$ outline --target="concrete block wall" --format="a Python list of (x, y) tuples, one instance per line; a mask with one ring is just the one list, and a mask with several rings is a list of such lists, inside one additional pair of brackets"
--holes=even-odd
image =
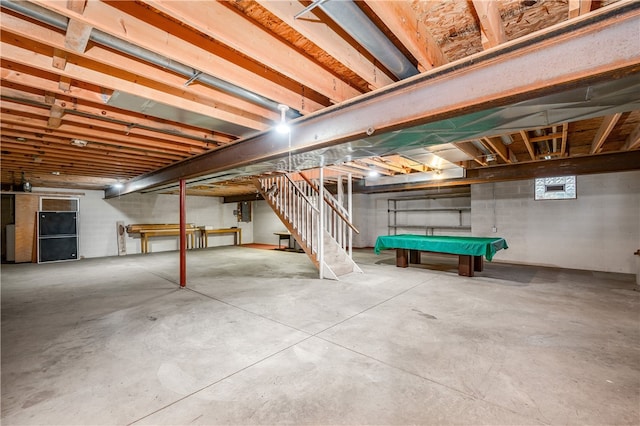
[[(510, 248), (496, 255), (495, 261), (621, 273), (636, 273), (637, 260), (633, 253), (640, 245), (640, 171), (630, 172), (577, 176), (577, 199), (534, 201), (534, 180), (529, 180), (472, 185), (472, 230), (474, 236), (500, 236), (506, 238)], [(495, 225), (497, 233), (491, 232)]]
[[(412, 197), (419, 197), (429, 194), (424, 191), (412, 191), (400, 193), (366, 194), (353, 194), (354, 207), (353, 207), (354, 223), (361, 233), (354, 235), (354, 247), (374, 247), (377, 236), (389, 234), (388, 221), (388, 200)], [(458, 225), (458, 212), (413, 212), (411, 213), (398, 213), (397, 222), (419, 225)], [(469, 197), (458, 197), (456, 198), (442, 198), (405, 202), (401, 205), (397, 203), (397, 208), (457, 208), (471, 205)], [(449, 230), (435, 230), (435, 235), (470, 235), (469, 231)], [(425, 230), (414, 228), (399, 228), (396, 233), (404, 233), (425, 234)], [(469, 212), (463, 212), (463, 225), (469, 226), (471, 221)]]
[[(106, 200), (103, 191), (63, 191), (59, 189), (33, 188), (33, 192), (81, 192), (85, 194), (80, 197), (79, 233), (80, 237), (79, 254), (81, 258), (112, 256), (118, 255), (117, 245), (116, 222), (121, 221), (126, 225), (136, 223), (179, 223), (179, 196), (158, 194), (130, 194)], [(200, 226), (208, 225), (217, 228), (227, 228), (236, 226), (242, 228), (243, 243), (253, 242), (253, 222), (238, 223), (233, 211), (237, 209), (237, 203), (224, 204), (219, 197), (187, 196), (187, 222)], [(150, 239), (150, 247), (152, 252), (175, 250), (179, 249), (177, 237), (158, 238)], [(233, 235), (210, 235), (209, 240), (209, 247), (233, 244)], [(127, 254), (140, 253), (140, 241), (138, 237), (125, 236)]]

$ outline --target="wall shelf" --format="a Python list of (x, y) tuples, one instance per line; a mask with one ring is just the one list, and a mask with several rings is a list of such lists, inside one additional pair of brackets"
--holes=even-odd
[(471, 210), (471, 205), (450, 207), (446, 206), (438, 206), (432, 207), (428, 204), (435, 199), (429, 196), (417, 197), (390, 199), (388, 201), (388, 231), (389, 235), (394, 235), (398, 233), (398, 229), (403, 229), (420, 231), (424, 231), (424, 235), (434, 235), (434, 231), (439, 230), (471, 231), (470, 220), (469, 214)]

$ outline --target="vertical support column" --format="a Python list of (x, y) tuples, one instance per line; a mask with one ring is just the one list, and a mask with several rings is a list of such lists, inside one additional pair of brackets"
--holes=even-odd
[(318, 200), (319, 220), (318, 233), (319, 231), (318, 240), (319, 266), (319, 278), (323, 280), (324, 273), (323, 269), (324, 269), (324, 219), (324, 169), (325, 168), (321, 167), (319, 173), (319, 193)]
[(186, 287), (186, 182), (184, 179), (180, 179), (180, 251), (180, 287)]
[[(352, 203), (352, 175), (353, 174), (349, 173), (347, 179), (347, 199), (348, 207), (347, 205), (348, 212), (348, 216), (349, 222), (353, 224)], [(348, 227), (348, 253), (350, 258), (352, 258), (352, 247), (353, 231), (351, 227)]]

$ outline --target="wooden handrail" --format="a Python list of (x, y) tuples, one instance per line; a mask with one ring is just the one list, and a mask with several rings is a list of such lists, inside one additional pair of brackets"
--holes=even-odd
[(314, 204), (303, 192), (287, 174), (283, 175), (292, 185), (295, 189), (300, 195), (315, 211), (319, 212), (319, 210)]
[[(342, 212), (338, 211), (331, 201), (331, 199), (328, 199), (325, 194), (325, 200), (329, 206), (353, 231), (359, 234), (359, 230), (351, 223), (349, 219), (344, 216)], [(314, 183), (307, 178), (301, 171), (299, 174), (311, 187), (315, 192), (319, 194), (319, 190)]]

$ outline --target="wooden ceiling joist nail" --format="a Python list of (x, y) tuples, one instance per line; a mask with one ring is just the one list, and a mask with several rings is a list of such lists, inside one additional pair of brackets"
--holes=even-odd
[(602, 122), (592, 142), (591, 147), (590, 153), (592, 154), (601, 152), (603, 145), (620, 118), (623, 113), (618, 113), (604, 117)]

